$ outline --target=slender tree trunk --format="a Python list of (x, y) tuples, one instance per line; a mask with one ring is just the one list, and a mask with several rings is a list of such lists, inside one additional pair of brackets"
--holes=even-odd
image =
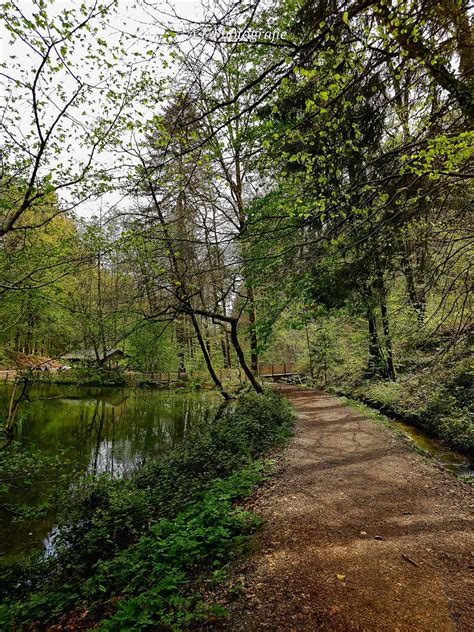
[(178, 372), (186, 372), (185, 353), (186, 344), (186, 340), (185, 323), (183, 318), (176, 319), (176, 324), (175, 329), (177, 346), (178, 368), (177, 367)]
[(251, 286), (247, 286), (247, 295), (249, 302), (249, 312), (250, 334), (250, 343), (251, 367), (253, 372), (258, 375), (259, 366), (258, 343), (256, 329), (256, 324), (257, 316), (256, 318), (255, 298), (253, 289)]
[(396, 375), (394, 366), (392, 345), (387, 308), (386, 299), (385, 295), (381, 296), (380, 305), (381, 312), (382, 324), (384, 335), (385, 346), (387, 355), (387, 375), (390, 380), (395, 381)]
[(186, 333), (188, 341), (188, 352), (190, 361), (194, 361), (195, 353), (194, 341), (194, 337), (193, 336), (189, 334), (188, 329), (186, 326)]
[(211, 356), (212, 352), (211, 343), (211, 338), (209, 330), (209, 325), (207, 320), (206, 319), (203, 323), (202, 318), (201, 321), (203, 325), (205, 333), (205, 338), (206, 348), (210, 356)]
[(311, 351), (311, 347), (310, 342), (308, 325), (309, 324), (305, 323), (305, 327), (306, 339), (308, 354), (310, 370), (311, 379), (314, 380), (314, 366), (313, 359)]
[(225, 334), (225, 339), (227, 358), (227, 365), (229, 369), (232, 369), (232, 367), (233, 361), (232, 363), (231, 345), (227, 331)]
[(376, 374), (380, 369), (381, 358), (377, 332), (377, 325), (375, 316), (372, 307), (367, 307), (367, 315), (369, 335), (369, 364), (368, 362), (369, 373)]
[[(98, 313), (99, 333), (99, 337), (102, 353), (102, 361), (101, 361), (97, 344), (96, 351), (96, 356), (98, 364), (102, 366), (104, 364), (107, 351), (106, 346), (105, 331), (104, 322), (103, 303), (102, 280), (102, 263), (101, 244), (100, 244), (97, 256), (97, 295), (98, 299), (97, 303)], [(100, 230), (102, 230), (102, 214), (100, 217)]]
[(238, 340), (237, 321), (232, 321), (231, 326), (231, 340), (234, 347), (236, 351), (239, 362), (241, 366), (248, 378), (252, 386), (257, 393), (261, 394), (263, 391), (261, 384), (257, 380), (253, 372), (248, 366), (246, 361), (245, 356)]
[(379, 267), (377, 274), (378, 279), (379, 299), (382, 325), (384, 337), (384, 344), (386, 352), (386, 359), (387, 377), (391, 380), (395, 381), (396, 377), (393, 358), (393, 353), (387, 305), (387, 296), (383, 274), (382, 270)]
[(212, 379), (217, 388), (225, 399), (231, 399), (231, 395), (225, 390), (214, 368), (204, 339), (201, 332), (198, 321), (195, 314), (191, 310), (190, 316), (199, 344), (205, 360), (207, 368)]
[(422, 292), (417, 289), (413, 272), (410, 262), (407, 259), (407, 254), (402, 263), (402, 268), (406, 281), (407, 294), (411, 304), (416, 313), (418, 322), (422, 328), (424, 325), (426, 313), (426, 306)]
[[(255, 326), (257, 318), (255, 304), (255, 297), (253, 287), (244, 274), (244, 281), (247, 292), (247, 298), (249, 302), (250, 341), (251, 361), (251, 368), (254, 373), (258, 375), (258, 364), (259, 364), (257, 335)], [(242, 235), (246, 227), (247, 219), (245, 208), (243, 191), (244, 185), (244, 177), (242, 171), (240, 148), (236, 148), (234, 159), (235, 171), (234, 194), (236, 202), (239, 221), (240, 234)], [(237, 122), (237, 130), (238, 128), (238, 120)]]
[(224, 369), (230, 368), (228, 365), (228, 353), (225, 334), (224, 332), (221, 338), (221, 347), (223, 358), (223, 365)]

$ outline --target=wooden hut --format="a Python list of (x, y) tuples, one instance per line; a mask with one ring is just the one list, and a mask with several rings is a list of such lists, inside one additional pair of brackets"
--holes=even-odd
[(87, 364), (96, 364), (100, 366), (107, 364), (111, 366), (113, 362), (116, 366), (119, 360), (125, 357), (125, 353), (119, 349), (110, 349), (105, 351), (105, 352), (93, 349), (87, 349), (83, 350), (79, 350), (73, 351), (62, 356), (61, 360), (66, 363), (74, 365)]

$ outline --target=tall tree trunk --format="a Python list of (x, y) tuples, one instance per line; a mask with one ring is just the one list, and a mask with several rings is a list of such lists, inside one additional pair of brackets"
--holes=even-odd
[(237, 321), (233, 320), (231, 324), (231, 340), (234, 347), (236, 351), (239, 362), (250, 382), (255, 391), (260, 394), (263, 392), (262, 386), (257, 380), (254, 374), (247, 364), (245, 357), (238, 338)]
[(227, 369), (232, 367), (229, 365), (229, 352), (228, 345), (227, 336), (225, 332), (222, 332), (221, 341), (221, 347), (223, 359), (223, 366), (226, 370)]
[(387, 300), (385, 284), (382, 271), (379, 268), (378, 275), (378, 283), (380, 308), (382, 325), (384, 337), (384, 343), (386, 354), (387, 377), (391, 380), (395, 381), (396, 375), (394, 366), (392, 345), (387, 305)]
[(227, 357), (227, 367), (232, 370), (232, 363), (231, 344), (230, 342), (228, 333), (226, 331), (225, 336), (225, 342)]
[(380, 372), (381, 365), (383, 361), (380, 351), (380, 347), (378, 338), (376, 318), (371, 305), (367, 309), (367, 316), (369, 336), (369, 354), (368, 369), (370, 374), (374, 375)]
[(407, 256), (403, 258), (402, 264), (402, 268), (406, 281), (407, 294), (410, 302), (416, 314), (419, 325), (423, 328), (426, 314), (426, 305), (424, 299), (424, 294), (417, 289), (412, 268)]
[[(98, 320), (99, 328), (98, 335), (102, 353), (102, 362), (101, 360), (100, 353), (98, 349), (99, 345), (97, 345), (95, 350), (97, 362), (101, 367), (104, 363), (107, 350), (106, 345), (105, 330), (104, 323), (103, 302), (102, 279), (102, 255), (101, 250), (102, 244), (100, 244), (97, 256), (97, 300)], [(99, 225), (101, 237), (102, 239), (102, 210), (100, 216), (100, 221)]]
[(247, 296), (249, 301), (249, 305), (250, 341), (251, 367), (253, 372), (258, 375), (259, 367), (258, 344), (256, 329), (256, 324), (257, 316), (256, 318), (255, 297), (253, 287), (247, 284)]
[(199, 344), (205, 360), (207, 368), (212, 379), (217, 388), (224, 398), (224, 399), (229, 400), (233, 397), (225, 390), (214, 368), (207, 348), (206, 343), (202, 335), (196, 315), (191, 310), (190, 316)]
[(207, 320), (206, 319), (203, 323), (202, 318), (201, 321), (203, 325), (205, 333), (205, 338), (206, 348), (210, 356), (211, 356), (212, 352), (211, 343), (211, 336), (209, 330), (209, 325)]
[(178, 368), (177, 367), (178, 372), (186, 372), (185, 354), (186, 342), (186, 336), (185, 323), (184, 319), (181, 317), (176, 320), (175, 328), (177, 348)]
[(314, 371), (314, 367), (313, 356), (311, 352), (311, 346), (310, 342), (309, 333), (308, 323), (306, 321), (305, 326), (305, 330), (307, 347), (309, 362), (310, 371), (311, 379), (314, 380), (315, 373)]
[(386, 360), (387, 368), (387, 376), (390, 380), (395, 381), (396, 375), (394, 366), (392, 345), (386, 301), (385, 297), (381, 297), (380, 305), (382, 322), (383, 329), (384, 335), (385, 347), (387, 356)]
[[(244, 232), (247, 224), (247, 215), (245, 209), (243, 190), (244, 186), (244, 178), (242, 170), (240, 147), (236, 147), (234, 158), (235, 174), (235, 182), (230, 184), (233, 188), (237, 208), (239, 223), (239, 229), (241, 236)], [(248, 312), (249, 316), (250, 330), (251, 367), (254, 373), (258, 375), (258, 365), (259, 361), (258, 352), (258, 343), (256, 329), (256, 322), (257, 318), (255, 304), (255, 297), (253, 288), (250, 281), (244, 273), (244, 282), (246, 289), (249, 306)], [(236, 124), (238, 129), (238, 120)], [(243, 254), (245, 257), (244, 249)]]

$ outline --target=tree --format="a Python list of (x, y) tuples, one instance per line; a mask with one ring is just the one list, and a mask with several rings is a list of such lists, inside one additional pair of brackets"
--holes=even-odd
[[(0, 238), (9, 233), (39, 228), (59, 214), (75, 209), (78, 205), (103, 192), (109, 181), (107, 170), (96, 164), (96, 158), (122, 127), (133, 91), (130, 85), (130, 73), (121, 69), (111, 74), (122, 48), (108, 45), (99, 35), (110, 18), (116, 3), (85, 2), (76, 7), (59, 9), (49, 0), (41, 1), (23, 9), (13, 2), (4, 2), (0, 10), (1, 21), (10, 39), (9, 45), (15, 52), (0, 64), (0, 77), (4, 95), (1, 102), (0, 133), (1, 163), (0, 197)], [(54, 193), (62, 201), (50, 215), (42, 213), (45, 202)]]

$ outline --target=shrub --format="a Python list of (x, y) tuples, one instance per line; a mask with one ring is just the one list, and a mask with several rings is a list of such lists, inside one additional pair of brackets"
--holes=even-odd
[(0, 623), (6, 628), (28, 624), (43, 625), (76, 608), (92, 609), (96, 618), (102, 618), (100, 612), (116, 610), (103, 625), (106, 630), (137, 629), (168, 629), (202, 619), (219, 611), (207, 605), (193, 593), (192, 580), (209, 569), (221, 566), (231, 551), (240, 548), (243, 536), (256, 524), (249, 515), (234, 506), (235, 501), (248, 495), (266, 471), (256, 458), (291, 435), (292, 413), (288, 403), (271, 392), (261, 395), (249, 394), (229, 406), (223, 415), (190, 434), (180, 446), (163, 458), (148, 462), (129, 480), (115, 480), (102, 476), (79, 485), (65, 502), (55, 558), (33, 560), (30, 565), (20, 562), (11, 565), (7, 573), (8, 582), (0, 582), (0, 592), (6, 601), (0, 609)]

